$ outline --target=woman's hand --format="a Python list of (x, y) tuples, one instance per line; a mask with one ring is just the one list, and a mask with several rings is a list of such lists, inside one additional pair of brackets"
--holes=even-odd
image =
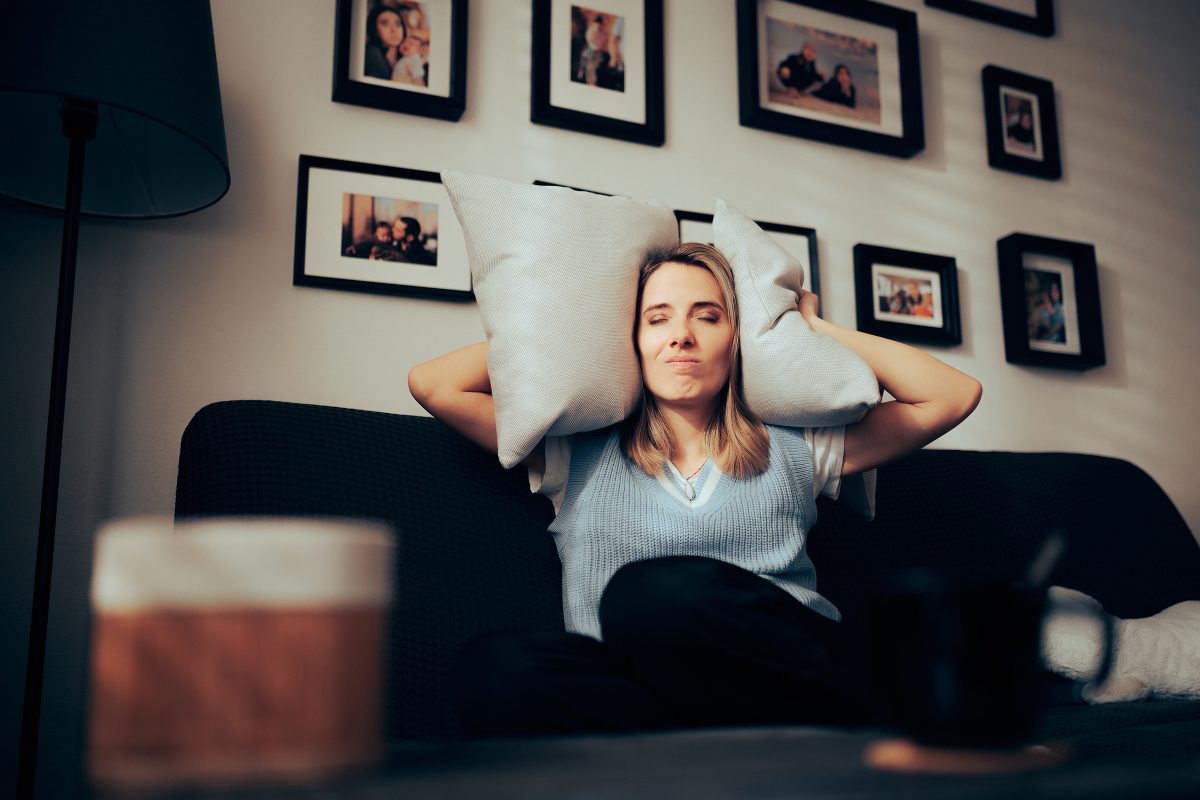
[(802, 316), (809, 325), (813, 327), (814, 319), (818, 319), (819, 297), (812, 292), (801, 289), (797, 302), (798, 309)]

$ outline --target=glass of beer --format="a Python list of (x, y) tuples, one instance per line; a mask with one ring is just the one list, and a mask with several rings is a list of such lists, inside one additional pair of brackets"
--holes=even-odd
[(97, 535), (91, 592), (92, 622), (87, 759), (89, 778), (97, 788), (159, 788), (193, 784), (296, 783), (369, 767), (382, 755), (383, 685), (386, 629), (391, 593), (393, 533), (387, 524), (345, 519), (211, 518), (175, 523), (170, 518), (138, 518), (108, 522)]

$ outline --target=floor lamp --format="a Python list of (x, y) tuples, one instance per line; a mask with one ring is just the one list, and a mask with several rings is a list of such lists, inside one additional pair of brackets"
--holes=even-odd
[(209, 0), (130, 0), (31, 2), (0, 3), (0, 169), (0, 194), (64, 211), (57, 314), (18, 773), (18, 797), (33, 796), (57, 508), (76, 259), (80, 214), (145, 219), (182, 215), (210, 206), (226, 194), (230, 183)]

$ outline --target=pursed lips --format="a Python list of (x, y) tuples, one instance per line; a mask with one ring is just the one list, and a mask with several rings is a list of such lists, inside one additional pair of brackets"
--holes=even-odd
[(677, 357), (668, 360), (667, 364), (676, 369), (682, 370), (692, 368), (698, 366), (700, 363), (699, 359), (688, 357)]

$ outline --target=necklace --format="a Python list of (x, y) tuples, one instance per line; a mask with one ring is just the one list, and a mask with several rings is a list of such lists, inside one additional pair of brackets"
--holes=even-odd
[(707, 458), (691, 475), (683, 478), (684, 485), (683, 490), (685, 496), (690, 502), (696, 499), (696, 491), (691, 481), (703, 468), (707, 462)]

